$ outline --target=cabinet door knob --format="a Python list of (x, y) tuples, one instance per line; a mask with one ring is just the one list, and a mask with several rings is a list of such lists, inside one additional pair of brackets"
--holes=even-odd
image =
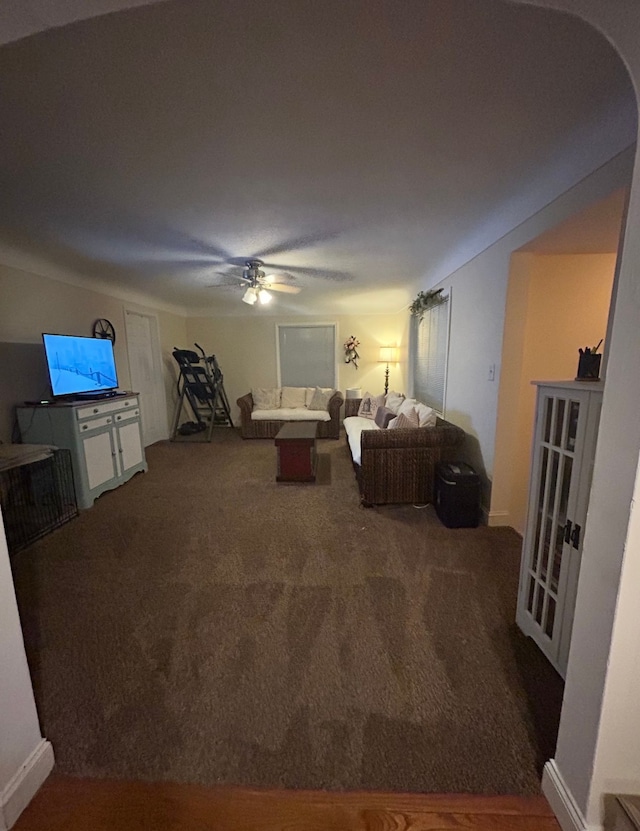
[(98, 408), (94, 408), (93, 411), (93, 413), (98, 413), (99, 411), (99, 409)]
[(117, 415), (119, 416), (116, 416), (116, 420), (121, 420), (122, 416), (121, 415)]

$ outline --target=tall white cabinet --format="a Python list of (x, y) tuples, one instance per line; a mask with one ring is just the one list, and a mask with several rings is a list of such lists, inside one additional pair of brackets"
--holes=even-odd
[(79, 508), (89, 508), (99, 495), (124, 483), (136, 473), (147, 470), (141, 431), (141, 415), (138, 396), (134, 394), (107, 399), (79, 402), (58, 402), (54, 404), (18, 407), (16, 413), (22, 441), (26, 443), (47, 444), (70, 450), (77, 498)]
[(524, 633), (534, 640), (562, 676), (566, 673), (581, 559), (584, 528), (587, 512), (602, 400), (602, 383), (575, 382), (537, 382), (537, 399), (527, 520), (523, 545), (517, 612), (517, 623)]

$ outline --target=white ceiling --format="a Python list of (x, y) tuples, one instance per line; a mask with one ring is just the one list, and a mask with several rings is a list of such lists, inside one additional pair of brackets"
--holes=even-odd
[[(305, 314), (397, 311), (409, 302), (417, 286), (435, 282), (633, 140), (636, 107), (623, 65), (604, 39), (576, 18), (495, 0), (168, 0), (69, 24), (0, 46), (0, 241), (36, 270), (80, 274), (202, 313), (264, 314), (239, 302), (239, 288), (211, 287), (240, 273), (244, 257), (261, 256), (268, 272), (289, 271), (303, 290), (299, 295), (278, 295), (275, 311)], [(100, 0), (102, 12), (125, 4), (117, 0)], [(79, 7), (69, 0), (62, 4), (69, 20)], [(607, 121), (605, 141), (596, 141), (599, 125)], [(31, 1), (31, 31), (44, 23), (35, 19)]]

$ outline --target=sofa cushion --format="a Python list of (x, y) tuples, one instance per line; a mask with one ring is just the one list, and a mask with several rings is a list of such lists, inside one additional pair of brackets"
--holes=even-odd
[(329, 402), (335, 391), (331, 389), (324, 390), (318, 387), (316, 387), (310, 401), (308, 401), (307, 406), (310, 410), (327, 410)]
[(402, 394), (391, 390), (386, 397), (385, 406), (394, 413), (397, 414), (401, 405), (405, 399), (405, 396)]
[(283, 386), (280, 405), (283, 408), (292, 408), (305, 407), (305, 403), (306, 387), (293, 387)]
[(281, 407), (281, 392), (280, 388), (252, 388), (251, 393), (253, 400), (253, 410), (273, 410)]
[(414, 407), (419, 419), (419, 427), (429, 427), (436, 426), (437, 420), (436, 412), (432, 408), (420, 403), (419, 403)]
[(353, 462), (359, 466), (361, 463), (361, 433), (365, 430), (376, 430), (380, 429), (372, 419), (359, 416), (351, 416), (344, 419), (344, 426)]
[(412, 408), (409, 413), (400, 413), (389, 422), (388, 429), (419, 428), (419, 418), (416, 410)]
[(271, 410), (253, 410), (251, 414), (251, 419), (257, 421), (331, 421), (331, 416), (327, 410), (310, 410), (305, 407), (298, 407), (294, 408), (282, 408)]
[(382, 406), (377, 409), (374, 420), (377, 426), (382, 429), (386, 429), (390, 421), (396, 417), (396, 414), (385, 406)]
[(358, 416), (374, 420), (376, 412), (379, 406), (384, 406), (385, 402), (385, 395), (374, 396), (367, 392), (362, 399), (358, 411)]

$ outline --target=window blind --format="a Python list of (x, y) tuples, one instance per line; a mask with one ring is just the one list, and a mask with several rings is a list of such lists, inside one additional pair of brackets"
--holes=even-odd
[(421, 319), (413, 317), (415, 347), (413, 365), (413, 390), (416, 398), (442, 415), (444, 414), (449, 336), (450, 296), (445, 296), (439, 304), (426, 311)]
[(335, 388), (336, 384), (336, 324), (319, 324), (317, 325), (278, 325), (279, 386), (295, 386)]

